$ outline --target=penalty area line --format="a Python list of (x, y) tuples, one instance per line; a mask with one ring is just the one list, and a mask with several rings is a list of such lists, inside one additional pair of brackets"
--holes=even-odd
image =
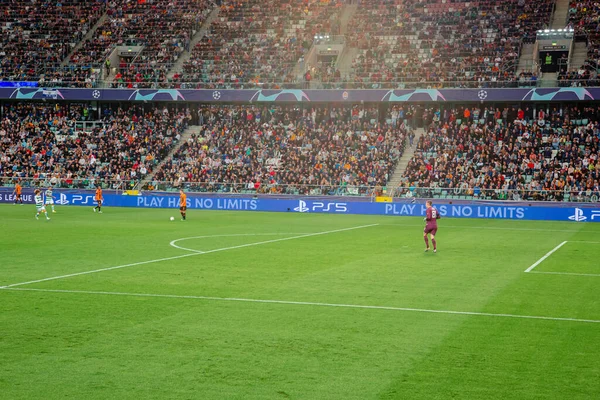
[(525, 273), (531, 272), (534, 268), (540, 264), (550, 256), (568, 242), (564, 241), (558, 245), (547, 253), (523, 272), (527, 272)]
[(303, 238), (323, 235), (354, 230), (371, 227), (378, 226), (378, 224), (370, 224), (368, 225), (364, 225), (321, 232), (299, 235), (291, 237), (282, 238), (263, 241), (228, 247), (210, 250), (203, 252), (199, 252), (197, 251), (193, 253), (170, 257), (128, 264), (80, 272), (45, 278), (29, 281), (0, 286), (0, 289), (4, 289), (8, 288), (61, 279), (119, 269), (147, 264), (152, 263), (166, 261), (188, 257), (197, 256), (219, 252), (262, 245)]
[(68, 290), (52, 289), (20, 288), (9, 288), (5, 287), (0, 290), (11, 291), (20, 291), (74, 294), (81, 294), (113, 296), (179, 299), (231, 302), (257, 303), (270, 304), (306, 306), (357, 309), (382, 310), (392, 311), (455, 315), (491, 317), (522, 319), (554, 321), (586, 323), (590, 323), (599, 324), (600, 320), (560, 317), (538, 316), (498, 313), (473, 312), (467, 311), (439, 310), (429, 309), (368, 305), (346, 304), (332, 303), (278, 300), (223, 297), (183, 295), (153, 294), (100, 291)]

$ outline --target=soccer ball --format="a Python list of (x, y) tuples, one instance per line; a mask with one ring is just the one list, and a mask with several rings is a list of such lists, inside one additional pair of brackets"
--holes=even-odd
[(170, 217), (170, 221), (174, 221), (176, 219), (174, 217)]

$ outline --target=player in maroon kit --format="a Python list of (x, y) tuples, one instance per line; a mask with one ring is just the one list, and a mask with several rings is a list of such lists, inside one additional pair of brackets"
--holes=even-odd
[(437, 230), (437, 219), (441, 218), (439, 212), (436, 208), (432, 206), (432, 203), (429, 199), (426, 203), (426, 215), (425, 219), (426, 225), (424, 229), (424, 240), (426, 244), (425, 252), (429, 251), (429, 241), (427, 235), (430, 235), (433, 246), (433, 252), (436, 253), (437, 249), (435, 237)]

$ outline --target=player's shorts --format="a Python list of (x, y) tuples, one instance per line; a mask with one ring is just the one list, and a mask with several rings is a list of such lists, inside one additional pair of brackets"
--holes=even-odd
[(435, 235), (437, 231), (437, 227), (431, 228), (425, 227), (424, 229), (424, 233), (426, 234), (430, 234)]
[(38, 212), (46, 212), (46, 210), (44, 206), (36, 206), (37, 213)]
[(45, 204), (48, 205), (53, 205), (54, 203), (54, 201), (52, 200), (46, 200)]
[(187, 207), (185, 206), (180, 206), (180, 211), (184, 212), (185, 211), (187, 210)]
[(21, 194), (16, 194), (16, 199), (19, 200), (21, 199)]
[(99, 207), (100, 206), (102, 205), (102, 200), (96, 200), (96, 201)]

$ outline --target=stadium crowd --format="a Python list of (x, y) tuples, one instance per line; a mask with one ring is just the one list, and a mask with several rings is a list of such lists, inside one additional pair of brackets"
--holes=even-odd
[(298, 61), (311, 46), (314, 35), (332, 30), (332, 15), (339, 9), (340, 3), (332, 0), (313, 2), (300, 2), (289, 0), (250, 0), (245, 2), (233, 1), (224, 1), (220, 10), (219, 18), (212, 23), (209, 31), (193, 49), (189, 60), (184, 64), (182, 73), (175, 76), (174, 81), (184, 88), (245, 88), (259, 86), (263, 88), (279, 88), (284, 83), (289, 84), (295, 82), (297, 78), (294, 70)]
[[(200, 191), (315, 194), (370, 193), (372, 188), (385, 187), (406, 147), (413, 144), (412, 128), (423, 126), (427, 131), (416, 144), (416, 151), (406, 168), (401, 192), (423, 196), (460, 195), (502, 199), (515, 193), (522, 198), (537, 200), (592, 200), (600, 195), (600, 106), (554, 106), (547, 110), (511, 107), (496, 108), (484, 105), (440, 108), (423, 105), (398, 104), (385, 109), (357, 105), (350, 107), (323, 106), (304, 108), (293, 105), (202, 106), (198, 112), (187, 109), (180, 111), (159, 107), (133, 105), (128, 108), (105, 108), (99, 113), (80, 104), (16, 103), (5, 105), (0, 126), (0, 175), (6, 179), (33, 178), (65, 187), (90, 187), (95, 184), (125, 188), (151, 177), (145, 189), (181, 188)], [(166, 157), (190, 123), (199, 125), (198, 131), (186, 140), (171, 157)], [(76, 121), (93, 121), (92, 127), (82, 128)], [(164, 160), (162, 166), (154, 172), (159, 162)]]
[(586, 42), (588, 52), (586, 62), (582, 65), (575, 65), (568, 70), (564, 69), (560, 71), (559, 78), (559, 86), (600, 86), (600, 80), (598, 77), (598, 62), (600, 58), (600, 3), (590, 0), (578, 0), (569, 2), (569, 23), (575, 30), (575, 34), (576, 40), (581, 40)]
[[(427, 133), (420, 138), (416, 153), (409, 163), (405, 173), (405, 192), (416, 187), (433, 187), (449, 189), (448, 193), (466, 195), (477, 195), (481, 193), (494, 198), (506, 198), (508, 190), (514, 190), (523, 198), (542, 200), (566, 200), (576, 198), (588, 200), (595, 195), (596, 202), (600, 193), (600, 163), (598, 159), (600, 147), (600, 106), (570, 106), (563, 109), (554, 107), (548, 112), (541, 110), (534, 115), (532, 108), (520, 109), (514, 107), (501, 109), (473, 107), (465, 107), (437, 112), (440, 117), (428, 124)], [(439, 189), (426, 191), (430, 195), (443, 192)]]
[(27, 1), (10, 0), (0, 2), (0, 25), (2, 33), (0, 37), (0, 80), (29, 81), (38, 81), (41, 77), (46, 81), (61, 79), (63, 74), (63, 69), (60, 65), (63, 60), (99, 19), (105, 11), (105, 2), (100, 0), (73, 0), (51, 1), (47, 0)]
[(490, 2), (484, 1), (454, 1), (450, 2), (430, 1), (409, 2), (402, 0), (364, 0), (349, 27), (353, 44), (361, 50), (353, 62), (355, 87), (360, 88), (437, 87), (459, 86), (468, 87), (496, 87), (501, 81), (503, 86), (518, 86), (519, 78), (515, 74), (522, 41), (535, 40), (535, 31), (549, 22), (555, 0)]
[(121, 58), (113, 82), (114, 87), (142, 88), (159, 86), (167, 81), (167, 74), (182, 52), (189, 49), (192, 36), (197, 32), (214, 6), (211, 0), (179, 0), (162, 2), (148, 1), (112, 1), (107, 12), (107, 19), (97, 30), (95, 35), (83, 43), (82, 47), (71, 57), (71, 62), (78, 65), (91, 63), (98, 64), (104, 69), (103, 62), (116, 46), (143, 46), (143, 50), (132, 59)]
[[(265, 88), (300, 87), (309, 66), (302, 63), (315, 36), (339, 34), (343, 0), (327, 0), (296, 2), (289, 0), (175, 0), (165, 1), (143, 0), (66, 0), (62, 1), (32, 0), (0, 2), (0, 22), (3, 34), (0, 40), (0, 80), (37, 81), (44, 86), (96, 87), (100, 80), (110, 79), (112, 88), (150, 88), (165, 87), (188, 88)], [(556, 0), (527, 1), (517, 0), (497, 2), (454, 0), (450, 1), (362, 0), (345, 30), (349, 46), (359, 48), (350, 70), (343, 73), (334, 65), (322, 65), (310, 72), (310, 79), (316, 79), (325, 87), (363, 88), (466, 87), (515, 87), (536, 85), (537, 77), (533, 71), (516, 71), (522, 43), (534, 40), (536, 30), (548, 25)], [(587, 40), (588, 58), (584, 65), (562, 70), (558, 73), (559, 86), (597, 86), (600, 82), (597, 73), (600, 50), (600, 6), (592, 0), (579, 0), (570, 2), (569, 22), (575, 29), (578, 40)], [(143, 50), (132, 57), (124, 56), (113, 66), (108, 59), (117, 45), (135, 47), (141, 45)], [(196, 46), (190, 47), (194, 36), (216, 6), (220, 12)], [(190, 56), (179, 71), (171, 71), (177, 60), (188, 51)], [(91, 37), (83, 39), (103, 15), (102, 22)]]
[(257, 192), (288, 193), (308, 193), (314, 190), (320, 194), (334, 192), (341, 186), (343, 191), (351, 186), (364, 193), (367, 187), (384, 186), (403, 152), (408, 129), (402, 124), (379, 123), (377, 109), (357, 107), (349, 108), (322, 107), (302, 110), (296, 107), (214, 107), (202, 110), (200, 119), (201, 129), (199, 135), (194, 135), (179, 150), (154, 176), (154, 187), (161, 181), (167, 181), (172, 187), (185, 187), (193, 190), (236, 191), (248, 190)]
[(153, 171), (156, 165), (179, 139), (191, 119), (189, 112), (170, 111), (166, 108), (133, 106), (127, 109), (105, 109), (102, 115), (96, 116), (98, 123), (91, 129), (78, 128), (76, 122), (91, 118), (90, 110), (86, 106), (31, 103), (17, 103), (4, 107), (4, 114), (0, 124), (0, 175), (12, 181), (21, 178), (31, 178), (54, 183), (59, 186), (88, 187), (100, 183), (113, 187), (125, 185), (130, 181), (136, 182)]

